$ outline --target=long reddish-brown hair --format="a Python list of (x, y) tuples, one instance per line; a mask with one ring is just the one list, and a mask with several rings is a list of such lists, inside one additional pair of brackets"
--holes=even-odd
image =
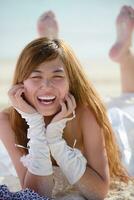
[[(23, 82), (31, 73), (38, 65), (46, 61), (52, 60), (58, 57), (60, 58), (65, 66), (69, 79), (70, 91), (74, 96), (76, 100), (77, 105), (88, 105), (88, 106), (94, 115), (98, 123), (102, 130), (104, 136), (106, 149), (107, 153), (110, 172), (111, 177), (117, 177), (123, 180), (127, 180), (127, 176), (126, 172), (121, 163), (120, 158), (118, 147), (114, 138), (114, 135), (106, 113), (106, 110), (96, 91), (93, 86), (84, 73), (80, 64), (78, 60), (75, 56), (72, 50), (64, 41), (60, 40), (50, 40), (46, 38), (41, 38), (33, 41), (26, 46), (21, 53), (17, 63), (14, 75), (13, 81), (13, 85)], [(15, 133), (17, 143), (26, 147), (27, 145), (27, 125), (24, 119), (17, 113), (13, 107), (10, 107), (9, 111), (10, 117), (11, 125)]]

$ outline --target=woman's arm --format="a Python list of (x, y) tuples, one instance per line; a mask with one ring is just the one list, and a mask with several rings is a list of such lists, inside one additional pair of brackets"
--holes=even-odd
[[(19, 113), (20, 114), (22, 118), (24, 118), (29, 127), (27, 131), (27, 136), (29, 140), (28, 145), (29, 146), (28, 153), (27, 155), (22, 155), (19, 150), (18, 147), (15, 147), (15, 134), (11, 128), (10, 122), (9, 119), (4, 119), (4, 128), (1, 122), (2, 129), (3, 141), (5, 145), (13, 162), (20, 180), (23, 189), (27, 187), (32, 189), (42, 195), (46, 195), (51, 196), (52, 190), (54, 184), (53, 182), (53, 178), (51, 174), (53, 173), (52, 168), (52, 164), (51, 162), (49, 149), (45, 138), (45, 126), (43, 116), (38, 113), (35, 108), (28, 103), (23, 97), (25, 93), (25, 89), (23, 84), (16, 84), (18, 85), (14, 85), (8, 92), (8, 95), (12, 105)], [(5, 137), (6, 134), (8, 139), (9, 138), (10, 138), (8, 143)], [(11, 153), (14, 152), (14, 154)]]
[(68, 180), (70, 184), (74, 185), (81, 191), (82, 195), (88, 199), (102, 200), (106, 195), (108, 190), (109, 182), (109, 171), (107, 159), (103, 137), (100, 129), (93, 115), (89, 110), (84, 108), (81, 113), (76, 114), (82, 114), (82, 118), (81, 127), (84, 141), (85, 157), (78, 149), (69, 147), (63, 137), (62, 138), (63, 133), (63, 129), (65, 128), (67, 121), (73, 119), (68, 117), (70, 113), (72, 113), (76, 107), (75, 98), (70, 94), (65, 98), (66, 104), (62, 101), (61, 107), (61, 111), (52, 119), (51, 123), (47, 126), (46, 131), (46, 135), (47, 139), (52, 155)]
[(26, 169), (22, 164), (20, 161), (21, 156), (23, 155), (21, 151), (15, 146), (15, 135), (11, 127), (9, 120), (8, 114), (4, 112), (1, 112), (0, 115), (0, 138), (2, 141), (7, 150), (10, 157), (13, 163), (15, 168), (20, 181), (21, 186), (23, 186), (24, 180), (25, 175), (27, 170)]
[(104, 199), (108, 191), (110, 178), (109, 177), (109, 169), (106, 151), (105, 146), (105, 142), (103, 136), (103, 134), (98, 124), (97, 123), (95, 118), (88, 108), (84, 108), (82, 114), (81, 119), (81, 123), (83, 138), (85, 156), (87, 160), (87, 166), (86, 170), (84, 174), (81, 178), (75, 185), (82, 193), (87, 199), (100, 200)]
[(20, 181), (22, 188), (30, 188), (37, 192), (41, 195), (44, 195), (51, 196), (53, 185), (53, 179), (51, 175), (49, 176), (38, 176), (33, 174), (28, 171), (26, 167), (24, 167), (24, 166), (20, 160), (23, 155), (23, 154), (19, 149), (19, 148), (15, 146), (15, 135), (11, 127), (7, 113), (1, 112), (0, 115), (0, 138), (2, 141), (8, 152), (11, 159), (13, 163)]

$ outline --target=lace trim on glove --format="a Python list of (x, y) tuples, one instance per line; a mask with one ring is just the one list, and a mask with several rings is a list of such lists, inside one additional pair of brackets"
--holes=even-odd
[[(55, 124), (61, 124), (59, 123), (63, 124), (67, 123), (66, 122), (71, 120), (76, 117), (75, 111), (72, 112), (73, 116), (72, 117), (64, 118), (58, 121), (50, 123), (50, 125), (57, 123)], [(48, 124), (48, 126), (49, 126), (49, 125)]]
[(38, 112), (32, 113), (27, 113), (22, 111), (15, 107), (13, 108), (20, 114), (25, 117), (31, 117), (37, 115), (37, 114), (40, 115)]
[[(76, 117), (75, 112), (74, 110), (73, 112), (73, 116), (68, 118), (64, 118), (58, 121), (50, 123), (47, 127), (48, 130), (50, 127), (57, 128), (63, 130), (65, 128), (66, 122), (70, 121), (71, 120)], [(49, 135), (48, 134), (48, 136), (49, 136)]]
[[(41, 176), (46, 176), (51, 175), (53, 174), (53, 170), (51, 162), (52, 161), (50, 161), (48, 168), (46, 164), (45, 167), (39, 166), (40, 165), (36, 164), (36, 161), (40, 161), (42, 162), (42, 158), (34, 158), (34, 159), (33, 161), (33, 157), (29, 155), (31, 154), (26, 154), (28, 155), (23, 155), (20, 159), (20, 160), (24, 166), (25, 167), (29, 170), (28, 171), (32, 173), (33, 174)], [(34, 161), (34, 165), (33, 167), (33, 163)], [(42, 163), (43, 164), (44, 166), (44, 163)], [(45, 160), (44, 161), (45, 163)]]

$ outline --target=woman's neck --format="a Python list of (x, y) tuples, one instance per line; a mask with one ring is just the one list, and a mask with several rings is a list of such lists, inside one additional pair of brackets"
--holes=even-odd
[(44, 116), (45, 127), (46, 125), (47, 127), (48, 123), (49, 125), (54, 116)]

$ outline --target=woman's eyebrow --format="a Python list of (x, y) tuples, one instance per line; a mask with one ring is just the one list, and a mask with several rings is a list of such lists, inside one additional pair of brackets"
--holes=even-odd
[[(54, 73), (64, 72), (64, 68), (58, 68), (56, 69), (55, 69), (51, 72)], [(31, 72), (33, 73), (37, 73), (35, 72), (39, 73), (43, 73), (43, 71), (38, 69), (35, 69)]]
[(42, 73), (42, 71), (36, 69), (32, 71), (32, 73), (37, 72), (38, 73)]
[(64, 72), (64, 69), (63, 68), (60, 68), (53, 70), (53, 73)]

